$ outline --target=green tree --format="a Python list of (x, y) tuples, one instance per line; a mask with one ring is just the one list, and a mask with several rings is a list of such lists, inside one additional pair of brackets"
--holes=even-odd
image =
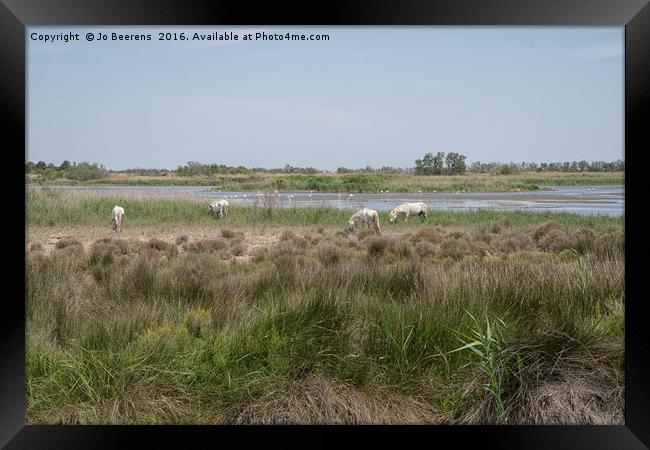
[(432, 153), (426, 153), (422, 159), (417, 159), (415, 162), (415, 173), (418, 175), (429, 175), (433, 174), (433, 164), (434, 158)]
[(37, 182), (42, 185), (55, 180), (58, 178), (58, 171), (54, 168), (50, 167), (46, 167), (39, 175), (37, 178)]
[(447, 154), (445, 160), (446, 164), (448, 173), (453, 174), (464, 174), (466, 170), (466, 166), (465, 162), (466, 156), (460, 154), (455, 152), (451, 152)]
[(443, 174), (444, 172), (444, 168), (443, 161), (444, 163), (445, 153), (443, 152), (438, 152), (434, 158), (433, 156), (433, 164), (432, 162), (433, 167), (432, 169), (434, 174), (439, 175)]

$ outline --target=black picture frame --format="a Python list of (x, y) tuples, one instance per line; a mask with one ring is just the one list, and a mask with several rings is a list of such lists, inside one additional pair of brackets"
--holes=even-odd
[[(389, 438), (404, 444), (410, 436), (422, 438), (431, 445), (439, 445), (441, 439), (456, 446), (470, 444), (486, 448), (550, 448), (629, 449), (650, 447), (650, 379), (646, 303), (643, 283), (645, 230), (641, 230), (642, 154), (650, 148), (648, 127), (650, 96), (650, 7), (647, 0), (592, 1), (576, 0), (453, 0), (426, 2), (421, 0), (385, 1), (333, 1), (289, 7), (272, 2), (212, 2), (205, 0), (174, 1), (136, 0), (127, 1), (67, 0), (2, 0), (0, 7), (0, 98), (5, 158), (9, 158), (12, 177), (3, 201), (14, 217), (2, 222), (7, 226), (5, 243), (7, 268), (13, 272), (5, 279), (3, 294), (3, 325), (0, 329), (0, 444), (9, 448), (109, 448), (139, 446), (145, 441), (150, 446), (179, 444), (184, 447), (197, 438), (222, 446), (224, 435), (244, 444), (252, 438), (269, 438), (277, 433), (282, 435), (284, 443), (298, 442), (295, 432), (317, 433), (321, 445), (327, 443), (334, 431), (350, 434), (378, 434), (382, 440)], [(24, 257), (24, 241), (14, 238), (25, 233), (25, 223), (15, 219), (15, 211), (25, 207), (25, 198), (16, 187), (24, 182), (26, 78), (26, 27), (39, 25), (414, 25), (625, 26), (625, 286), (625, 426), (538, 426), (326, 427), (116, 426), (46, 426), (25, 424), (25, 360)]]

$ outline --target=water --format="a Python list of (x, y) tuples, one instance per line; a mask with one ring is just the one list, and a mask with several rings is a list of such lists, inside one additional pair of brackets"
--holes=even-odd
[[(447, 210), (460, 211), (484, 209), (544, 211), (566, 212), (587, 215), (599, 215), (620, 216), (624, 214), (624, 187), (619, 185), (611, 186), (600, 186), (551, 186), (544, 190), (527, 192), (456, 192), (434, 193), (430, 192), (416, 193), (366, 193), (360, 194), (313, 192), (279, 192), (279, 207), (290, 207), (329, 206), (350, 209), (366, 207), (378, 210), (389, 210), (404, 202), (424, 201), (430, 210)], [(103, 194), (107, 195), (128, 193), (157, 196), (175, 195), (200, 197), (208, 201), (225, 198), (232, 204), (256, 205), (256, 192), (244, 191), (233, 192), (229, 191), (218, 192), (207, 186), (127, 186), (105, 185), (79, 185), (77, 186), (51, 186), (55, 189), (65, 191), (78, 191)], [(41, 186), (34, 186), (36, 190)]]

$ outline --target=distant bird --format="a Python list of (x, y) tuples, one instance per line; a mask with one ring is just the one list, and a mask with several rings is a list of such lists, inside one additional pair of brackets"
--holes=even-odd
[(457, 195), (461, 192), (456, 192), (455, 195)]
[(352, 199), (353, 195), (354, 194), (349, 194), (349, 199)]
[(338, 194), (338, 195), (339, 200), (342, 196), (342, 194)]

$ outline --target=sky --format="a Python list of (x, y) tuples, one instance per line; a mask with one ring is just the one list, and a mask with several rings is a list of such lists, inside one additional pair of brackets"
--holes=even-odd
[[(326, 170), (372, 166), (412, 167), (425, 152), (457, 152), (467, 156), (467, 161), (538, 162), (623, 159), (624, 123), (624, 27), (241, 27), (29, 27), (27, 31), (27, 160), (60, 164), (63, 160), (97, 162), (112, 170), (132, 168), (175, 168), (190, 161), (252, 167), (310, 166)], [(158, 41), (159, 33), (236, 33), (239, 41)], [(266, 40), (242, 41), (244, 34), (259, 32), (270, 34), (328, 34), (329, 40), (312, 41)], [(44, 42), (38, 36), (79, 33), (80, 41)], [(112, 34), (151, 34), (150, 41), (112, 41)], [(87, 32), (107, 34), (108, 40), (86, 41)]]

